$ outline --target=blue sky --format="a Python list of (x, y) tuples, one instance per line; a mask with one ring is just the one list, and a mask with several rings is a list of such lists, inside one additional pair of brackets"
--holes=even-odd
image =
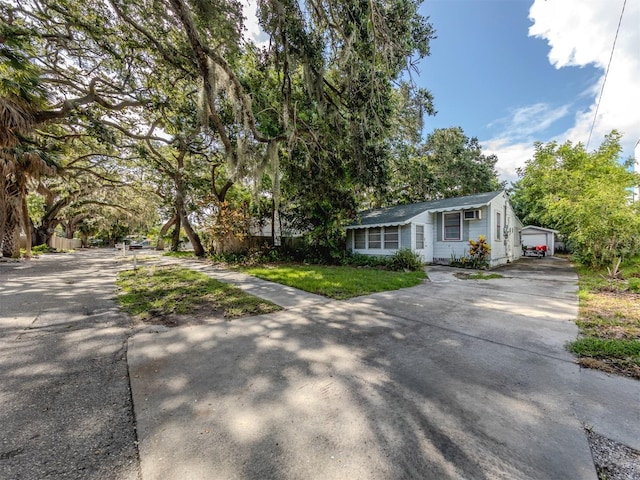
[[(515, 170), (532, 156), (534, 141), (569, 141), (586, 143), (624, 0), (468, 0), (424, 0), (420, 12), (429, 17), (438, 37), (431, 44), (431, 55), (419, 63), (419, 75), (414, 77), (417, 83), (433, 92), (438, 115), (425, 118), (425, 134), (436, 128), (461, 126), (467, 135), (478, 137), (487, 153), (494, 153), (499, 157), (498, 170), (502, 180), (516, 180)], [(640, 1), (629, 0), (626, 5), (616, 47), (589, 150), (597, 148), (606, 133), (615, 128), (625, 133), (623, 158), (633, 156), (633, 146), (640, 136), (640, 35)]]
[[(431, 42), (431, 55), (420, 62), (418, 74), (412, 74), (415, 82), (433, 92), (437, 116), (425, 118), (425, 135), (436, 128), (461, 126), (468, 137), (478, 137), (485, 153), (497, 154), (500, 179), (510, 182), (517, 179), (516, 169), (534, 154), (534, 142), (567, 141), (587, 143), (623, 6), (625, 10), (588, 150), (592, 151), (599, 146), (606, 134), (615, 129), (624, 134), (622, 160), (633, 156), (635, 143), (640, 139), (640, 0), (424, 0), (420, 8), (421, 14), (429, 17), (438, 37)], [(255, 19), (256, 0), (244, 0), (249, 37), (259, 40), (260, 30)]]

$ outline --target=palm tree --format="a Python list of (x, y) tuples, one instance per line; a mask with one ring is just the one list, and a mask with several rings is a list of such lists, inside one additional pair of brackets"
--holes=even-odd
[(32, 110), (27, 101), (13, 95), (0, 97), (0, 244), (2, 256), (16, 256), (17, 250), (16, 237), (21, 216), (22, 210), (21, 192), (23, 188), (21, 184), (21, 167), (14, 150), (20, 143), (21, 134), (30, 132), (33, 128), (33, 117)]
[(21, 222), (27, 234), (27, 256), (30, 256), (30, 231), (28, 217), (26, 213), (27, 178), (43, 171), (47, 166), (44, 161), (24, 146), (25, 140), (34, 133), (36, 122), (35, 114), (47, 105), (46, 93), (40, 84), (40, 73), (37, 67), (29, 61), (27, 53), (30, 49), (28, 38), (20, 28), (3, 22), (4, 36), (0, 36), (0, 110), (0, 253), (4, 256), (18, 256), (17, 236)]

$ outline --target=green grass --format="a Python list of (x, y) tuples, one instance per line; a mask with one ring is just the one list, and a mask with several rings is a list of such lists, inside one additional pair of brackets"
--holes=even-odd
[(168, 251), (161, 254), (164, 256), (178, 258), (195, 258), (195, 255), (193, 251)]
[(172, 314), (185, 315), (192, 314), (209, 315), (213, 317), (222, 316), (229, 318), (267, 313), (280, 310), (277, 305), (250, 295), (231, 285), (212, 279), (201, 273), (185, 268), (174, 266), (167, 267), (142, 267), (135, 270), (120, 271), (116, 283), (120, 290), (117, 297), (122, 309), (143, 320), (153, 317), (165, 317)]
[(640, 366), (640, 340), (623, 340), (605, 339), (590, 337), (585, 337), (571, 344), (570, 350), (575, 353), (583, 356), (598, 357), (627, 358)]
[(270, 281), (286, 285), (312, 293), (321, 295), (335, 299), (345, 299), (377, 292), (392, 290), (414, 286), (420, 284), (426, 277), (425, 271), (409, 272), (401, 272), (367, 268), (307, 265), (279, 265), (275, 266), (246, 267), (240, 269), (246, 273)]
[(459, 278), (466, 280), (488, 280), (492, 279), (503, 278), (503, 275), (495, 273), (491, 273), (487, 274), (480, 272), (472, 274), (464, 273), (456, 273), (455, 275)]
[(583, 266), (577, 267), (579, 278), (579, 295), (580, 309), (577, 324), (580, 328), (582, 337), (568, 345), (569, 350), (577, 355), (582, 365), (628, 376), (640, 379), (640, 295), (635, 288), (640, 271), (640, 258), (634, 258), (620, 265), (620, 278), (609, 279), (607, 269), (594, 269)]

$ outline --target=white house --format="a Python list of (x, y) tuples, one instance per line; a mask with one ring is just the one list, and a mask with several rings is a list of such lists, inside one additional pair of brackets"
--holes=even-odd
[(393, 255), (398, 249), (410, 249), (419, 255), (425, 263), (448, 263), (453, 256), (459, 258), (468, 254), (470, 239), (477, 240), (480, 235), (484, 235), (491, 248), (490, 267), (510, 262), (522, 255), (520, 236), (522, 224), (515, 214), (507, 194), (504, 190), (493, 192), (365, 211), (359, 214), (359, 222), (346, 227), (348, 249), (356, 253), (381, 256)]
[(559, 232), (556, 230), (530, 225), (522, 228), (521, 235), (521, 240), (523, 245), (528, 247), (545, 246), (547, 247), (547, 252), (546, 254), (551, 256), (555, 254), (555, 235)]

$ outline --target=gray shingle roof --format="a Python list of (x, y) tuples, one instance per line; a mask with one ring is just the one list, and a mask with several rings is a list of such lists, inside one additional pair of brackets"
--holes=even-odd
[(412, 218), (426, 211), (440, 211), (462, 209), (478, 208), (487, 204), (497, 196), (503, 193), (503, 191), (490, 192), (460, 197), (456, 197), (412, 204), (402, 205), (379, 209), (375, 209), (364, 211), (359, 214), (359, 222), (350, 225), (345, 228), (355, 228), (361, 226), (388, 225), (404, 224), (409, 222)]

